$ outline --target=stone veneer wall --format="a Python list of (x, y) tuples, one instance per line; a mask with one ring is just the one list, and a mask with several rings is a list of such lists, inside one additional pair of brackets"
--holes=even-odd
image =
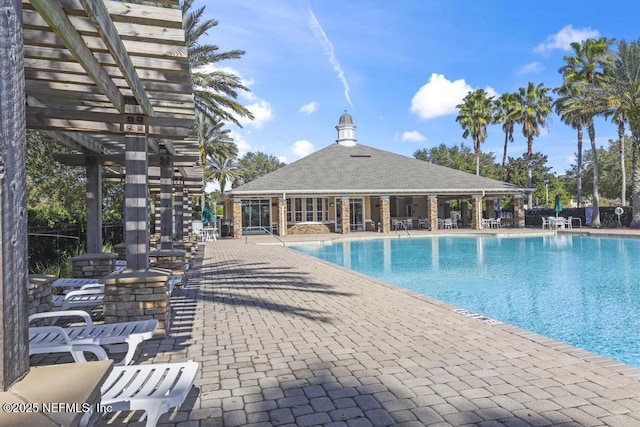
[(77, 256), (71, 258), (72, 266), (72, 277), (77, 278), (101, 278), (113, 272), (115, 268), (115, 261), (118, 255), (111, 253), (90, 253)]
[(482, 196), (478, 195), (474, 195), (471, 199), (472, 203), (472, 221), (471, 228), (474, 230), (480, 230), (482, 227)]
[(234, 227), (233, 234), (235, 238), (242, 237), (242, 204), (240, 200), (234, 200), (233, 205), (233, 225)]
[(438, 228), (438, 200), (436, 196), (429, 196), (427, 200), (427, 208), (429, 224), (429, 231), (436, 231)]
[(521, 195), (516, 195), (513, 200), (514, 208), (513, 222), (513, 226), (517, 228), (521, 228), (525, 227), (525, 218), (524, 201), (524, 197)]
[(332, 232), (333, 224), (295, 224), (287, 227), (287, 234), (324, 234)]
[(44, 312), (52, 311), (52, 284), (56, 277), (49, 275), (29, 275), (28, 278), (27, 301), (28, 305), (27, 310), (29, 315)]
[(380, 201), (381, 223), (381, 230), (378, 230), (384, 233), (389, 233), (391, 230), (390, 207), (390, 201), (388, 197), (381, 197)]
[(157, 319), (159, 324), (157, 333), (166, 335), (170, 327), (170, 300), (167, 291), (167, 283), (169, 276), (164, 272), (153, 269), (143, 271), (124, 270), (110, 275), (103, 279), (105, 286), (104, 311), (104, 321), (108, 323), (152, 319)]

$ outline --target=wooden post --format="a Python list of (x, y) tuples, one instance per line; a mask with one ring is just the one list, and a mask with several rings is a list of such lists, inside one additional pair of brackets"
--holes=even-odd
[(125, 236), (127, 268), (135, 270), (147, 270), (149, 266), (149, 247), (148, 240), (149, 236), (148, 209), (148, 178), (147, 174), (148, 166), (148, 149), (146, 136), (139, 134), (125, 134), (126, 141), (125, 164), (126, 171), (125, 180)]
[(192, 226), (192, 204), (191, 195), (185, 186), (184, 193), (184, 198), (185, 210), (183, 216), (183, 238), (188, 235), (191, 240)]
[(22, 15), (21, 0), (0, 0), (0, 85), (0, 178), (0, 392), (5, 390), (28, 373), (29, 368), (27, 321), (28, 309), (27, 300), (28, 274), (26, 237), (27, 231), (25, 158), (26, 136), (26, 121), (25, 108)]
[(184, 190), (183, 181), (178, 180), (174, 183), (176, 184), (175, 189), (175, 241), (183, 241), (185, 234), (183, 233), (184, 227), (184, 213), (185, 209), (184, 202)]
[(87, 181), (86, 186), (87, 229), (87, 242), (86, 253), (102, 253), (102, 247), (102, 184), (101, 165), (99, 165), (95, 156), (89, 156), (86, 166)]
[(172, 161), (170, 156), (166, 154), (160, 156), (160, 173), (161, 177), (160, 182), (160, 205), (161, 209), (160, 214), (161, 218), (160, 249), (164, 250), (173, 248), (172, 240), (173, 234), (172, 184), (173, 170)]

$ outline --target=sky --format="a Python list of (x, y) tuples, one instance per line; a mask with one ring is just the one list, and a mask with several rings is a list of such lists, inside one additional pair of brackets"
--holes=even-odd
[[(261, 151), (289, 163), (334, 143), (337, 137), (336, 124), (345, 110), (353, 117), (358, 143), (408, 156), (417, 150), (445, 144), (473, 146), (473, 142), (462, 138), (463, 130), (456, 121), (457, 105), (470, 90), (483, 89), (495, 96), (527, 86), (528, 82), (541, 83), (550, 88), (558, 87), (562, 80), (558, 70), (564, 63), (563, 56), (570, 55), (570, 43), (588, 38), (606, 37), (630, 41), (640, 39), (640, 2), (630, 1), (617, 5), (587, 0), (520, 2), (509, 0), (393, 0), (352, 0), (340, 2), (324, 0), (195, 0), (195, 7), (205, 6), (205, 15), (220, 23), (206, 35), (204, 42), (218, 45), (221, 51), (239, 49), (247, 51), (243, 58), (216, 63), (216, 67), (235, 72), (250, 90), (239, 95), (238, 100), (254, 113), (255, 121), (242, 121), (244, 127), (228, 126), (241, 153)], [(574, 163), (577, 142), (576, 133), (553, 114), (532, 147), (547, 156), (552, 172), (561, 175)], [(501, 161), (505, 135), (499, 125), (491, 125), (481, 151), (495, 153), (497, 162)], [(617, 138), (616, 127), (600, 118), (596, 123), (597, 146), (607, 146), (609, 140)], [(515, 141), (508, 146), (508, 156), (518, 157), (526, 151), (526, 141), (519, 126), (514, 133)]]

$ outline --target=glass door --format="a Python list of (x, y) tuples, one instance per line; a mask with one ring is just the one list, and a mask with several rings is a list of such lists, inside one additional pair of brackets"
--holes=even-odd
[(355, 199), (350, 199), (350, 227), (352, 231), (364, 231), (364, 203), (362, 198), (357, 198)]

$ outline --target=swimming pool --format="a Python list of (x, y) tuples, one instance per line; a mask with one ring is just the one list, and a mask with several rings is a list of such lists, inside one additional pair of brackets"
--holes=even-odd
[(332, 243), (290, 246), (297, 250), (385, 281), (493, 318), (640, 368), (640, 239), (607, 238), (566, 235), (532, 237), (446, 236), (423, 238), (392, 238), (369, 240), (354, 240)]

